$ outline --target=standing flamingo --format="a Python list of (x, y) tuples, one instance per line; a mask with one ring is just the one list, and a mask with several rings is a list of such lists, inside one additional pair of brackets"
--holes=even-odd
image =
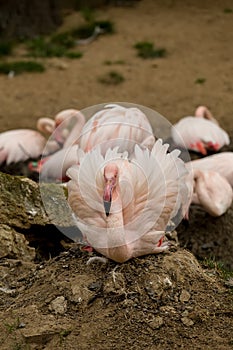
[(232, 204), (233, 194), (232, 188), (228, 181), (218, 173), (213, 171), (202, 171), (198, 169), (194, 169), (194, 188), (192, 200), (192, 204), (197, 204), (203, 207), (203, 209), (207, 212), (212, 216), (219, 216), (223, 215)]
[[(7, 165), (11, 163), (15, 163), (20, 161), (24, 161), (30, 158), (37, 158), (43, 154), (41, 153), (47, 154), (55, 152), (59, 147), (58, 143), (54, 139), (47, 143), (47, 139), (39, 132), (35, 130), (25, 129), (19, 129), (17, 130), (11, 130), (4, 132), (0, 134), (0, 165), (5, 162)], [(51, 134), (53, 131), (55, 126), (55, 122), (49, 118), (40, 118), (37, 123), (37, 129), (45, 134)]]
[(174, 210), (178, 211), (181, 204), (182, 193), (186, 193), (184, 178), (187, 172), (184, 164), (178, 156), (179, 150), (167, 153), (168, 145), (162, 145), (162, 140), (157, 140), (151, 151), (137, 145), (134, 148), (134, 156), (129, 160), (127, 152), (119, 153), (118, 148), (108, 149), (103, 156), (100, 147), (96, 147), (88, 153), (81, 152), (79, 165), (72, 166), (67, 172), (68, 177), (72, 179), (68, 183), (68, 201), (77, 219), (77, 224), (82, 233), (85, 240), (100, 253), (118, 262), (123, 262), (133, 257), (161, 252), (168, 249), (169, 245), (164, 239), (165, 231), (171, 220), (177, 214)]
[(193, 151), (198, 152), (204, 155), (207, 155), (207, 151), (217, 151), (225, 145), (229, 145), (230, 141), (228, 134), (221, 128), (217, 125), (211, 121), (204, 118), (200, 118), (189, 116), (182, 119), (172, 127), (171, 132), (172, 138), (176, 146), (186, 148)]
[(228, 181), (231, 186), (233, 187), (233, 152), (223, 152), (216, 154), (212, 155), (186, 163), (186, 167), (190, 169), (192, 168), (194, 169), (198, 169), (204, 171), (213, 171), (217, 172)]

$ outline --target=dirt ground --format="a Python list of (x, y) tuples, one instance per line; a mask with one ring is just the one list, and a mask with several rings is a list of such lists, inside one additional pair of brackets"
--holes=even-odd
[[(110, 261), (106, 264), (98, 263), (87, 265), (88, 254), (74, 245), (49, 260), (36, 263), (4, 258), (0, 262), (0, 346), (1, 350), (100, 349), (206, 349), (227, 350), (233, 348), (232, 280), (225, 269), (233, 269), (233, 208), (220, 218), (212, 218), (194, 205), (191, 210), (189, 224), (181, 223), (177, 230), (180, 246), (169, 253), (135, 259), (121, 265)], [(80, 60), (71, 60), (64, 58), (43, 60), (48, 68), (43, 74), (23, 74), (10, 79), (6, 76), (0, 76), (0, 119), (1, 131), (22, 127), (34, 128), (38, 117), (52, 117), (59, 111), (66, 108), (82, 109), (98, 103), (122, 101), (140, 104), (154, 109), (173, 123), (183, 116), (192, 114), (198, 104), (207, 105), (233, 139), (233, 1), (167, 1), (140, 0), (133, 6), (112, 6), (96, 11), (97, 18), (114, 21), (116, 34), (101, 36), (90, 45), (80, 48), (84, 54)], [(167, 57), (145, 60), (137, 56), (134, 44), (140, 41), (151, 41), (158, 47), (166, 47)], [(123, 75), (125, 79), (120, 85), (103, 84), (98, 79), (110, 71), (115, 71)], [(72, 28), (81, 17), (79, 13), (71, 13), (66, 16), (64, 24), (60, 31)], [(232, 143), (227, 150), (233, 150)], [(199, 264), (190, 252), (199, 260)]]

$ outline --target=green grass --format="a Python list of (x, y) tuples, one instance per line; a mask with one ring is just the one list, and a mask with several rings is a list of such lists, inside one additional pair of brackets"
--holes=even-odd
[(232, 271), (227, 268), (226, 267), (224, 263), (220, 261), (216, 261), (215, 257), (211, 258), (205, 258), (202, 263), (203, 266), (210, 269), (214, 270), (216, 274), (217, 274), (222, 278), (225, 280), (227, 280), (231, 278), (233, 278), (233, 271)]
[(75, 52), (69, 51), (71, 52), (66, 52), (65, 55), (65, 57), (72, 59), (78, 59), (82, 57), (83, 55), (83, 53), (78, 51), (76, 52)]
[(195, 80), (195, 84), (204, 84), (206, 81), (206, 79), (204, 78), (198, 78)]
[(233, 13), (233, 9), (230, 8), (226, 8), (222, 11), (225, 13)]
[(99, 82), (103, 83), (101, 84), (112, 85), (117, 85), (123, 82), (125, 79), (122, 74), (119, 73), (115, 71), (111, 71), (99, 78)]
[(54, 43), (55, 42), (45, 40), (42, 36), (37, 38), (32, 40), (28, 42), (27, 47), (28, 51), (28, 55), (32, 57), (44, 57), (42, 58), (49, 57), (63, 57), (66, 51), (66, 47), (60, 44)]
[(52, 36), (50, 40), (50, 44), (51, 43), (62, 46), (64, 48), (69, 49), (75, 47), (75, 40), (73, 36), (72, 36), (70, 32), (64, 32)]
[(106, 60), (102, 63), (105, 65), (115, 65), (113, 64), (118, 65), (124, 65), (125, 63), (125, 61), (123, 60), (118, 60), (114, 61), (108, 60)]
[(20, 74), (24, 72), (44, 72), (45, 70), (44, 66), (42, 64), (32, 61), (18, 61), (14, 62), (9, 62), (1, 63), (0, 66), (0, 74), (9, 74), (11, 71), (15, 73), (13, 74)]
[(151, 58), (160, 58), (165, 57), (167, 52), (165, 48), (155, 48), (153, 43), (145, 41), (146, 42), (139, 42), (134, 45), (134, 47), (137, 51), (137, 55), (142, 58), (146, 59)]

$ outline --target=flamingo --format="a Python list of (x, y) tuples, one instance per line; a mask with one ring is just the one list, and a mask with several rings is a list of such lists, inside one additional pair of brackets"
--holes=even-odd
[(171, 134), (174, 142), (176, 146), (186, 148), (193, 151), (198, 152), (204, 155), (207, 155), (207, 151), (217, 151), (221, 149), (224, 145), (229, 145), (230, 141), (228, 134), (221, 128), (216, 124), (208, 119), (189, 116), (183, 118), (171, 128)]
[(165, 144), (159, 139), (155, 143), (151, 150), (135, 145), (133, 155), (129, 160), (128, 152), (119, 152), (119, 147), (108, 149), (103, 156), (99, 145), (87, 153), (80, 149), (79, 154), (80, 164), (73, 166), (67, 170), (67, 175), (71, 180), (67, 183), (68, 193), (68, 201), (77, 219), (77, 224), (83, 235), (85, 241), (100, 253), (117, 262), (123, 262), (138, 256), (162, 252), (168, 249), (169, 245), (165, 238), (165, 232), (171, 220), (177, 213), (181, 205), (181, 198), (186, 192), (184, 179), (187, 171), (183, 162), (178, 156), (180, 152), (177, 150), (167, 153), (169, 145)]
[(198, 169), (194, 169), (193, 173), (194, 175), (194, 188), (192, 200), (192, 204), (197, 204), (203, 207), (204, 210), (212, 216), (219, 216), (223, 215), (232, 204), (233, 195), (233, 191), (231, 186), (226, 179), (216, 172), (212, 171), (202, 171)]
[[(60, 174), (63, 178), (66, 171), (71, 165), (72, 161), (74, 165), (78, 163), (76, 148), (72, 149), (73, 145), (78, 144), (80, 149), (86, 152), (90, 151), (94, 146), (101, 145), (101, 151), (104, 155), (108, 148), (120, 146), (121, 150), (126, 150), (131, 153), (135, 144), (139, 144), (144, 147), (152, 148), (155, 140), (151, 126), (147, 118), (143, 112), (137, 108), (126, 108), (116, 104), (107, 105), (101, 110), (94, 114), (90, 120), (84, 125), (85, 119), (81, 112), (74, 110), (66, 110), (58, 113), (55, 119), (57, 127), (56, 131), (56, 139), (60, 139), (61, 143), (64, 143), (63, 150), (57, 152), (46, 159), (42, 164), (40, 177), (43, 181), (49, 179), (61, 180)], [(66, 149), (71, 147), (70, 152)], [(68, 160), (65, 159), (68, 154)]]
[(189, 169), (193, 168), (194, 169), (198, 169), (204, 171), (213, 171), (217, 172), (228, 181), (231, 186), (233, 187), (233, 152), (223, 152), (216, 154), (212, 155), (186, 163), (186, 167)]
[(38, 158), (44, 152), (45, 155), (52, 153), (59, 149), (59, 145), (56, 141), (51, 139), (49, 143), (47, 140), (40, 132), (46, 134), (50, 134), (54, 131), (55, 124), (53, 120), (49, 118), (40, 118), (37, 122), (37, 128), (39, 131), (27, 129), (23, 129), (11, 130), (4, 132), (0, 133), (0, 165), (5, 162), (8, 166), (11, 163), (15, 163), (20, 161), (24, 161), (30, 158)]

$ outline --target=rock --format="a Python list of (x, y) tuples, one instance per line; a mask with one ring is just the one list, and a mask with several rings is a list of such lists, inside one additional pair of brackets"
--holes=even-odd
[(191, 296), (189, 292), (185, 290), (182, 290), (181, 294), (180, 295), (180, 300), (182, 303), (187, 302), (188, 302)]
[(66, 312), (67, 308), (67, 300), (63, 297), (65, 296), (59, 296), (50, 303), (49, 308), (50, 311), (54, 311), (56, 313), (54, 314), (58, 314), (62, 315)]
[(40, 225), (44, 226), (51, 223), (60, 227), (66, 227), (75, 226), (70, 208), (67, 203), (63, 187), (56, 184), (38, 184), (27, 178), (8, 175), (0, 172), (0, 205), (1, 209), (0, 216), (0, 223), (16, 229), (28, 229), (33, 225)]
[(158, 316), (154, 318), (149, 322), (150, 327), (154, 329), (158, 329), (162, 326), (164, 322), (162, 317)]
[(39, 247), (43, 246), (45, 252), (47, 243), (47, 238), (50, 234), (50, 241), (59, 242), (63, 239), (64, 235), (74, 241), (80, 241), (82, 236), (75, 223), (62, 186), (57, 184), (38, 184), (27, 178), (5, 174), (0, 172), (0, 230), (3, 234), (0, 244), (0, 257), (8, 256), (25, 260), (32, 260), (34, 255), (34, 250), (27, 246), (27, 242), (24, 237), (25, 234), (30, 244)]
[(192, 320), (185, 316), (186, 317), (182, 317), (181, 319), (182, 323), (186, 326), (190, 326), (189, 327), (194, 325), (194, 322)]
[(82, 275), (78, 275), (70, 280), (71, 289), (72, 293), (72, 297), (71, 300), (77, 303), (82, 303), (87, 304), (88, 300), (93, 297), (93, 292), (87, 287), (90, 285), (90, 281), (92, 278), (94, 282), (95, 278), (95, 276), (90, 274), (89, 276), (84, 275), (80, 274)]
[(35, 257), (35, 249), (31, 247), (28, 246), (28, 242), (25, 237), (25, 236), (19, 233), (18, 233), (13, 229), (8, 226), (3, 224), (4, 225), (0, 225), (0, 258), (3, 258), (20, 259), (24, 261), (32, 261)]

